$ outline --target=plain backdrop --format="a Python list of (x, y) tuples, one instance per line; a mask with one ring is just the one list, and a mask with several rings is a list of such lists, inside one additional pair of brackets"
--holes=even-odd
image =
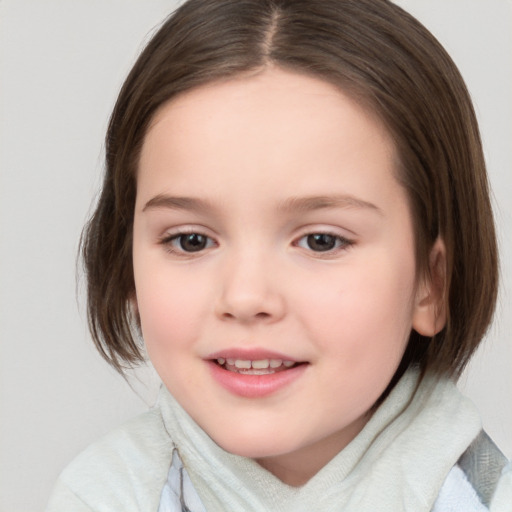
[[(155, 397), (156, 379), (144, 371), (129, 385), (106, 365), (95, 352), (86, 330), (82, 291), (75, 286), (75, 260), (79, 236), (100, 182), (104, 133), (111, 108), (126, 73), (153, 29), (177, 3), (166, 0), (0, 0), (0, 417), (0, 512), (29, 512), (42, 510), (58, 473), (84, 447), (131, 416), (145, 410)], [(496, 320), (486, 342), (459, 383), (480, 408), (486, 429), (508, 456), (512, 456), (512, 297), (512, 3), (508, 0), (402, 0), (398, 2), (419, 18), (443, 43), (461, 69), (476, 104), (488, 162), (501, 247), (502, 285)]]

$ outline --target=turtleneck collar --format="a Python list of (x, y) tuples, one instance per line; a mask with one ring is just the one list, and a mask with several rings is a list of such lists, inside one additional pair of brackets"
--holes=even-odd
[(447, 474), (481, 429), (480, 419), (473, 404), (459, 392), (452, 380), (424, 378), (417, 389), (418, 372), (408, 371), (377, 410), (358, 436), (302, 487), (288, 486), (251, 459), (231, 454), (223, 450), (201, 429), (165, 389), (160, 396), (160, 405), (165, 426), (206, 509), (210, 512), (260, 512), (265, 509), (280, 512), (296, 512), (313, 510), (359, 512), (413, 510), (417, 512), (430, 511)]

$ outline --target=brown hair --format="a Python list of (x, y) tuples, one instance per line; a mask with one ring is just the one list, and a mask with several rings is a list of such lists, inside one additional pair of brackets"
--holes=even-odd
[(496, 300), (498, 279), (496, 242), (485, 166), (477, 123), (469, 95), (455, 65), (437, 40), (414, 18), (387, 0), (188, 0), (167, 19), (143, 51), (123, 85), (111, 117), (106, 139), (106, 171), (99, 201), (82, 237), (82, 252), (87, 278), (89, 328), (101, 354), (119, 371), (144, 359), (136, 342), (137, 321), (130, 308), (135, 293), (131, 249), (138, 160), (145, 133), (156, 111), (179, 92), (271, 65), (324, 78), (369, 107), (383, 120), (395, 142), (400, 159), (396, 175), (408, 192), (415, 228), (418, 272), (428, 273), (430, 249), (439, 236), (445, 241), (447, 261), (446, 278), (447, 325), (434, 338), (426, 338), (413, 331), (398, 374), (412, 364), (446, 375), (458, 375), (480, 342), (492, 318)]

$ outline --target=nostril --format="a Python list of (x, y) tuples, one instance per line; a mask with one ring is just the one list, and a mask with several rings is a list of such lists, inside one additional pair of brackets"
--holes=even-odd
[(237, 319), (242, 320), (251, 320), (249, 319), (258, 320), (265, 320), (270, 318), (273, 316), (269, 313), (265, 312), (260, 312), (253, 315), (248, 315), (236, 314), (229, 312), (224, 312), (221, 317), (227, 320), (233, 320)]
[(253, 321), (268, 322), (274, 320), (278, 320), (284, 315), (284, 305), (282, 297), (276, 294), (252, 293), (242, 293), (242, 291), (230, 289), (230, 293), (225, 292), (219, 298), (214, 307), (216, 316), (226, 321), (230, 321), (255, 322)]

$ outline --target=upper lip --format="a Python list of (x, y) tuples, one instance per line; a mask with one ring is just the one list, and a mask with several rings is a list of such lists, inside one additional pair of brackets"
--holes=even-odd
[(221, 358), (225, 359), (248, 360), (252, 361), (270, 359), (288, 361), (299, 362), (296, 358), (278, 352), (257, 348), (229, 348), (231, 349), (226, 349), (215, 352), (207, 356), (206, 359), (213, 360)]

